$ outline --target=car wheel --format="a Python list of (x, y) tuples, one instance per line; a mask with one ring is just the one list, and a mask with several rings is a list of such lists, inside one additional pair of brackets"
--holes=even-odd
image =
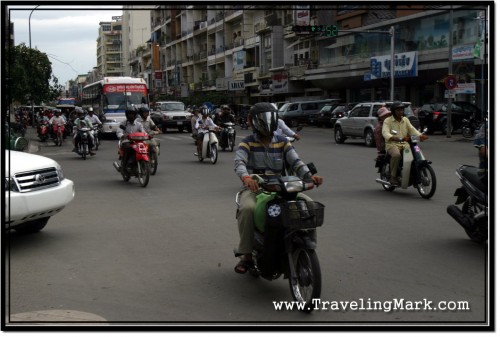
[(346, 138), (345, 137), (342, 132), (341, 127), (337, 126), (334, 131), (334, 138), (336, 143), (339, 144), (343, 144)]
[(374, 147), (375, 145), (375, 140), (373, 131), (370, 129), (369, 129), (365, 131), (364, 139), (365, 141), (365, 145), (369, 147)]

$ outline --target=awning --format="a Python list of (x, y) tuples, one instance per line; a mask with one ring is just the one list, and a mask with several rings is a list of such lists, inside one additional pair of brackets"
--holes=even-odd
[(354, 34), (349, 35), (341, 36), (336, 37), (336, 42), (333, 44), (326, 47), (324, 48), (329, 49), (330, 49), (344, 46), (354, 44)]

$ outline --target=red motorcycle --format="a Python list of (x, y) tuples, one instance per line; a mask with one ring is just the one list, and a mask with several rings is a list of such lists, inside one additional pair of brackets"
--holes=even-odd
[(49, 124), (47, 120), (44, 120), (42, 119), (39, 124), (37, 129), (38, 133), (38, 137), (39, 137), (41, 142), (46, 142), (49, 138)]
[[(123, 168), (118, 162), (114, 162), (113, 165), (122, 176), (124, 181), (129, 181), (131, 176), (137, 177), (141, 186), (146, 187), (149, 181), (150, 173), (149, 145), (143, 141), (151, 139), (150, 134), (138, 132), (127, 135), (127, 138), (130, 142), (130, 147), (135, 153), (135, 155), (129, 155), (128, 161)], [(124, 152), (119, 141), (119, 148), (120, 158), (123, 158)]]
[(52, 125), (53, 131), (53, 135), (54, 141), (56, 146), (62, 146), (63, 139), (63, 135), (65, 130), (65, 128), (64, 124), (54, 124)]

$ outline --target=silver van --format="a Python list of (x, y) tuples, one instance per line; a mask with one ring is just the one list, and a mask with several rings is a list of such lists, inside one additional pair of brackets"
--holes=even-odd
[(321, 109), (328, 103), (332, 102), (332, 100), (321, 100), (301, 101), (285, 103), (278, 111), (279, 117), (283, 119), (288, 126), (295, 127), (299, 124), (305, 124), (309, 122), (310, 116), (314, 114), (318, 114)]

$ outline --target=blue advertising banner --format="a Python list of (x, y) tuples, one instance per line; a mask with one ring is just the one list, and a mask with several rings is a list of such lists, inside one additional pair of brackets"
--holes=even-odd
[[(395, 78), (414, 77), (418, 77), (418, 61), (417, 52), (408, 52), (395, 54), (394, 59), (394, 74)], [(364, 81), (384, 78), (390, 78), (391, 55), (384, 55), (382, 56), (372, 57), (370, 60), (370, 76), (364, 76)]]

